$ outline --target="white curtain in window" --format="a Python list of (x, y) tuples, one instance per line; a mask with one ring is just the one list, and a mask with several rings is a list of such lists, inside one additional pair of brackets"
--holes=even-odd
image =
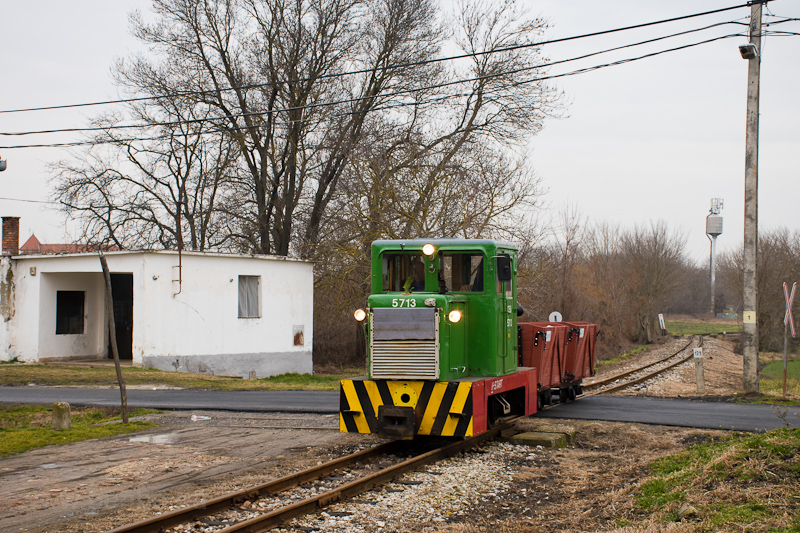
[(239, 318), (246, 318), (259, 317), (259, 276), (239, 276), (238, 293), (238, 314)]

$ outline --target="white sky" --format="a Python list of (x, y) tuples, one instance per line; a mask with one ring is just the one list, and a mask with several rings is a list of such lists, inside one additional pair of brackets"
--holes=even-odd
[[(724, 198), (724, 232), (717, 243), (719, 252), (741, 245), (743, 227), (744, 152), (747, 62), (740, 57), (737, 46), (747, 41), (742, 36), (584, 74), (558, 79), (555, 83), (569, 98), (568, 118), (547, 122), (544, 131), (529, 142), (533, 165), (549, 190), (546, 200), (553, 211), (571, 203), (591, 220), (617, 222), (624, 227), (661, 219), (687, 233), (690, 256), (704, 262), (709, 247), (704, 225), (711, 197)], [(128, 35), (127, 13), (137, 7), (147, 11), (147, 0), (33, 0), (24, 2), (0, 0), (0, 50), (4, 50), (0, 88), (0, 110), (106, 100), (117, 97), (108, 72), (114, 58), (130, 56), (140, 46)], [(800, 190), (800, 36), (770, 36), (764, 41), (761, 86), (759, 221), (762, 230), (779, 227), (800, 228), (797, 206)], [(552, 26), (546, 38), (567, 37), (743, 4), (744, 0), (523, 0), (532, 13), (548, 18)], [(0, 176), (0, 198), (48, 200), (50, 172), (47, 164), (67, 156), (59, 149), (0, 149), (9, 166)], [(544, 54), (553, 61), (723, 21), (749, 19), (749, 7), (693, 20), (547, 46)], [(62, 216), (41, 204), (0, 199), (0, 215), (21, 217), (20, 239), (23, 243), (33, 231), (44, 242), (66, 242), (72, 238)], [(83, 126), (96, 109), (84, 108), (71, 111), (0, 114), (0, 132)], [(554, 67), (552, 73), (595, 65), (729, 33), (745, 31), (745, 27), (728, 26), (703, 33)], [(800, 0), (776, 0), (769, 3), (764, 13), (800, 18)], [(0, 146), (63, 141), (66, 137), (0, 137)], [(773, 28), (800, 32), (800, 21)]]

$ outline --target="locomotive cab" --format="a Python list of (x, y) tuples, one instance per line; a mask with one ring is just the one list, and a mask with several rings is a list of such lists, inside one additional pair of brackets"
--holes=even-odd
[(340, 424), (342, 431), (375, 432), (388, 437), (410, 438), (416, 435), (477, 435), (505, 416), (531, 413), (528, 382), (533, 382), (533, 410), (535, 406), (535, 369), (517, 369), (516, 297), (515, 276), (516, 249), (512, 244), (486, 240), (448, 240), (375, 241), (372, 247), (371, 293), (366, 310), (360, 310), (367, 341), (368, 373), (367, 377), (342, 381)]

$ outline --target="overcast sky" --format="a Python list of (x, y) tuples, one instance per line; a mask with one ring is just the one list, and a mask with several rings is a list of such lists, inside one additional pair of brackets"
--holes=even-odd
[[(553, 82), (567, 95), (567, 118), (546, 122), (544, 131), (532, 138), (529, 147), (532, 163), (548, 190), (546, 201), (553, 212), (572, 204), (591, 221), (610, 221), (626, 227), (662, 219), (687, 234), (690, 257), (705, 262), (709, 248), (704, 225), (711, 197), (724, 198), (724, 230), (717, 249), (722, 251), (739, 246), (742, 241), (747, 60), (741, 59), (737, 46), (746, 42), (745, 37), (736, 37), (592, 72), (557, 79)], [(108, 72), (114, 58), (128, 56), (141, 48), (128, 34), (127, 13), (136, 8), (148, 10), (149, 1), (129, 0), (1, 1), (2, 8), (0, 110), (99, 101), (117, 97)], [(794, 230), (800, 228), (800, 97), (800, 36), (767, 36), (762, 52), (759, 194), (759, 221), (761, 230), (784, 226)], [(743, 4), (745, 1), (703, 0), (524, 0), (532, 14), (546, 17), (552, 24), (545, 38), (554, 39), (627, 26)], [(0, 215), (21, 217), (21, 242), (35, 232), (42, 242), (66, 242), (73, 238), (62, 217), (44, 204), (7, 199), (48, 200), (49, 163), (67, 156), (58, 149), (0, 149), (0, 156), (8, 161), (8, 169), (0, 175)], [(725, 21), (748, 22), (749, 7), (724, 13), (631, 31), (545, 46), (544, 53), (552, 62)], [(71, 111), (0, 114), (0, 133), (81, 126), (99, 110), (83, 108)], [(747, 30), (745, 26), (728, 25), (679, 38), (552, 67), (551, 74), (566, 72)], [(800, 0), (774, 0), (765, 8), (765, 23), (783, 17), (800, 17)], [(66, 137), (0, 137), (0, 146), (63, 141)], [(800, 22), (790, 22), (771, 29), (800, 32)]]

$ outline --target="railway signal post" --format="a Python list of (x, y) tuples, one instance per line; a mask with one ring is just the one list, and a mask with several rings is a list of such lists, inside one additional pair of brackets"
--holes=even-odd
[(792, 313), (792, 307), (796, 290), (796, 282), (792, 284), (791, 294), (789, 293), (787, 283), (783, 282), (783, 288), (786, 304), (786, 311), (784, 319), (785, 328), (784, 337), (784, 357), (783, 384), (782, 395), (784, 399), (786, 398), (787, 378), (788, 354), (788, 333), (790, 328), (793, 339), (795, 336), (795, 330)]

